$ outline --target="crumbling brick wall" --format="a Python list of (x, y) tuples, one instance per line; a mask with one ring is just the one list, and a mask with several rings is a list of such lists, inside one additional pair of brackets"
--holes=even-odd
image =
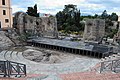
[(30, 16), (25, 13), (21, 12), (18, 12), (15, 14), (13, 26), (17, 31), (19, 34), (27, 33), (31, 33), (31, 35), (36, 36), (44, 37), (53, 38), (57, 38), (58, 37), (57, 24), (56, 18), (52, 16), (53, 17), (49, 16), (51, 17), (36, 17)]

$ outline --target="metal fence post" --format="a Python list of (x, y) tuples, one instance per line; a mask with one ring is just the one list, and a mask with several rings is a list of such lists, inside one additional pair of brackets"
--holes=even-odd
[(100, 73), (103, 71), (104, 62), (101, 62)]
[(25, 76), (27, 76), (26, 71), (26, 65), (24, 65), (24, 72)]
[(4, 75), (5, 78), (7, 75), (7, 69), (6, 65), (7, 67), (7, 63), (8, 62), (4, 61), (3, 69)]
[(18, 62), (17, 64), (17, 70), (18, 76), (20, 73), (20, 68)]
[(7, 59), (6, 64), (7, 64), (6, 68), (7, 72), (7, 76), (10, 77), (10, 63)]

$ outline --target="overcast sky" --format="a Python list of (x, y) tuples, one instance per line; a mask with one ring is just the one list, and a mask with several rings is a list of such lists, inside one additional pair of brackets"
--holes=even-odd
[(64, 7), (64, 5), (71, 4), (77, 5), (78, 9), (80, 9), (82, 14), (101, 14), (104, 10), (108, 10), (107, 11), (110, 15), (113, 12), (118, 13), (116, 14), (120, 15), (120, 0), (10, 0), (12, 1), (12, 5), (13, 13), (17, 12), (18, 11), (22, 11), (26, 12), (27, 8), (28, 7), (32, 6), (33, 8), (34, 4), (37, 4), (38, 6), (38, 12), (45, 13), (56, 14), (58, 11), (62, 11)]

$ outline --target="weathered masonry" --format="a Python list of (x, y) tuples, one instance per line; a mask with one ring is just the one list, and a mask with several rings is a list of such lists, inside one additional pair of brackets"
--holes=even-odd
[(110, 48), (109, 48), (106, 46), (101, 46), (89, 44), (89, 46), (87, 43), (79, 42), (75, 42), (67, 41), (52, 39), (41, 38), (39, 39), (33, 39), (28, 41), (27, 43), (30, 45), (31, 45), (42, 48), (50, 49), (59, 51), (71, 53), (78, 54), (82, 55), (87, 56), (98, 58), (100, 58), (105, 57), (110, 55), (110, 53), (108, 53), (108, 52)]
[(97, 41), (99, 41), (104, 37), (105, 33), (105, 20), (101, 19), (85, 19), (85, 24), (84, 37), (83, 35), (84, 40)]
[(57, 22), (56, 18), (55, 16), (45, 17), (36, 17), (30, 16), (27, 14), (23, 12), (18, 12), (14, 14), (13, 22), (13, 26), (18, 34), (25, 34), (25, 33), (30, 35), (33, 36), (45, 37), (50, 38), (56, 38), (58, 37)]

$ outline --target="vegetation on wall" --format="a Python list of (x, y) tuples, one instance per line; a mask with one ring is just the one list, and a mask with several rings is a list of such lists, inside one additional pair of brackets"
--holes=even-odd
[[(105, 32), (108, 34), (104, 36), (112, 37), (117, 33), (117, 29), (112, 29), (111, 26), (113, 26), (113, 22), (111, 21), (117, 21), (118, 19), (118, 15), (115, 13), (114, 12), (110, 14), (108, 14), (106, 10), (103, 11), (101, 15), (96, 14), (94, 15), (80, 16), (80, 11), (77, 7), (77, 5), (69, 4), (67, 5), (65, 5), (63, 10), (58, 12), (56, 15), (57, 21), (58, 30), (64, 32), (64, 33), (68, 33), (70, 34), (75, 32), (80, 33), (84, 31), (85, 24), (81, 22), (79, 21), (81, 21), (85, 18), (92, 19), (97, 19), (95, 18), (104, 19), (105, 21), (105, 25), (106, 23), (105, 28)], [(35, 4), (34, 7), (28, 7), (28, 9), (26, 13), (31, 16), (39, 17), (39, 14), (37, 12), (37, 4)]]
[(100, 19), (104, 19), (105, 21), (105, 32), (108, 33), (104, 36), (112, 37), (117, 33), (117, 29), (112, 29), (111, 26), (113, 26), (113, 22), (111, 21), (116, 21), (118, 20), (118, 16), (117, 14), (113, 12), (112, 14), (108, 14), (106, 10), (103, 11), (101, 15), (96, 14), (94, 15), (80, 16), (80, 10), (78, 10), (76, 5), (70, 4), (69, 5), (65, 5), (65, 9), (64, 7), (63, 11), (59, 11), (56, 15), (57, 19), (58, 30), (61, 31), (61, 30), (65, 33), (82, 32), (81, 31), (83, 32), (84, 30), (85, 24), (81, 22), (79, 21), (81, 21), (85, 18), (91, 19), (95, 19), (99, 18)]
[(118, 31), (118, 29), (113, 29), (109, 30), (112, 31), (106, 36), (112, 38), (114, 37), (114, 36)]
[(28, 7), (28, 9), (26, 13), (31, 16), (38, 17), (39, 17), (39, 13), (37, 13), (37, 4), (35, 4), (34, 7)]
[(108, 14), (106, 10), (104, 10), (101, 16), (102, 19), (105, 19), (105, 25), (106, 23), (105, 28), (105, 32), (108, 34), (106, 36), (111, 38), (115, 37), (114, 36), (118, 31), (118, 27), (119, 25), (117, 23), (117, 28), (116, 29), (112, 29), (111, 26), (113, 26), (113, 22), (111, 21), (117, 21), (118, 19), (118, 15), (116, 13), (112, 13), (111, 15)]
[(65, 30), (63, 31), (68, 32), (73, 31), (71, 32), (76, 31), (80, 31), (81, 30), (80, 21), (80, 10), (78, 10), (76, 5), (70, 4), (69, 5), (65, 5), (65, 9), (64, 7), (63, 11), (59, 11), (56, 15), (57, 18), (58, 30)]

